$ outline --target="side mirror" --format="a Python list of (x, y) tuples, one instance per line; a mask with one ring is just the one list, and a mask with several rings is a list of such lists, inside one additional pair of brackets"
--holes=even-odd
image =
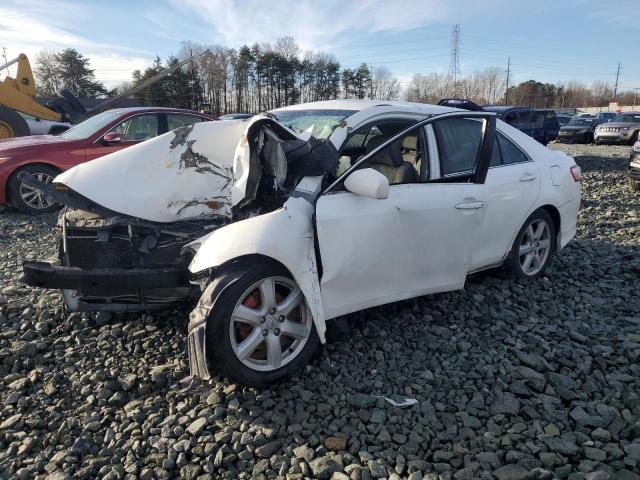
[(351, 173), (347, 178), (344, 183), (346, 190), (352, 193), (363, 196), (375, 199), (383, 199), (388, 198), (389, 190), (389, 182), (386, 176), (374, 169), (370, 168), (365, 168)]
[(102, 139), (103, 143), (108, 144), (117, 144), (121, 143), (121, 134), (115, 132), (105, 133)]

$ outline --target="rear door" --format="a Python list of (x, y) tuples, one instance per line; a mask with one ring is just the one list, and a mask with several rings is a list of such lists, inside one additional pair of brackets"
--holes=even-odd
[(536, 163), (510, 139), (501, 132), (497, 132), (491, 164), (486, 179), (486, 211), (482, 224), (476, 233), (477, 242), (472, 255), (470, 270), (474, 271), (501, 263), (511, 246), (515, 236), (532, 210), (540, 193), (541, 175)]
[[(329, 318), (369, 307), (429, 293), (463, 288), (475, 240), (474, 234), (482, 221), (485, 203), (485, 178), (489, 163), (495, 128), (494, 114), (469, 112), (444, 114), (422, 122), (399, 134), (366, 155), (352, 167), (319, 198), (316, 207), (316, 222), (322, 269), (321, 288), (324, 311)], [(419, 172), (419, 180), (408, 183), (390, 183), (388, 199), (374, 199), (353, 194), (344, 189), (343, 182), (352, 172), (361, 168), (379, 168), (376, 159), (396, 143), (407, 145), (406, 137), (416, 137), (417, 131), (421, 140), (420, 152), (413, 157), (438, 163), (436, 168), (416, 168)], [(393, 178), (385, 168), (380, 172)]]

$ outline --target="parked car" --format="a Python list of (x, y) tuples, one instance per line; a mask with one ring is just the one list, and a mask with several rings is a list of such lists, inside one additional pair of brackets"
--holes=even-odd
[(636, 191), (640, 191), (640, 141), (636, 141), (632, 147), (630, 155), (629, 180), (629, 184), (632, 190)]
[(614, 120), (610, 122), (602, 124), (596, 127), (594, 135), (594, 140), (596, 144), (607, 143), (621, 143), (633, 145), (638, 139), (638, 133), (640, 130), (640, 112), (626, 112), (618, 114)]
[(556, 117), (560, 126), (561, 127), (568, 124), (572, 119), (573, 117), (566, 115), (557, 115)]
[(232, 114), (229, 114), (223, 115), (218, 118), (218, 120), (244, 120), (252, 117), (253, 115), (254, 114), (242, 113), (236, 113)]
[[(190, 315), (187, 340), (191, 374), (207, 378), (215, 368), (242, 384), (262, 386), (291, 374), (306, 364), (324, 338), (328, 320), (351, 312), (417, 296), (463, 288), (468, 273), (503, 265), (514, 279), (529, 280), (544, 274), (554, 253), (566, 246), (575, 234), (580, 195), (580, 169), (566, 153), (548, 149), (490, 113), (403, 102), (338, 100), (284, 107), (242, 122), (210, 122), (183, 127), (137, 146), (82, 164), (56, 177), (52, 186), (24, 176), (24, 181), (69, 206), (60, 216), (60, 252), (56, 260), (24, 262), (26, 282), (33, 286), (62, 289), (66, 307), (73, 311), (156, 309), (200, 298)], [(347, 165), (343, 174), (336, 173), (341, 160)]]
[(567, 125), (560, 127), (559, 134), (557, 138), (557, 142), (570, 143), (592, 143), (594, 138), (594, 132), (597, 125), (599, 124), (597, 119), (587, 118), (573, 118)]
[(502, 120), (535, 139), (539, 142), (544, 145), (557, 137), (559, 129), (559, 124), (554, 110), (536, 109), (529, 107), (497, 106), (491, 105), (482, 107), (486, 111), (495, 112), (501, 120)]
[(96, 115), (58, 135), (38, 135), (0, 140), (0, 205), (8, 203), (18, 210), (25, 213), (40, 213), (53, 211), (58, 207), (50, 198), (22, 183), (18, 177), (21, 172), (27, 172), (46, 182), (51, 182), (59, 173), (79, 164), (128, 147), (187, 124), (212, 120), (209, 116), (188, 110), (177, 109), (136, 107), (110, 110)]
[(596, 114), (594, 118), (601, 123), (609, 122), (615, 120), (618, 114), (614, 112), (600, 112)]

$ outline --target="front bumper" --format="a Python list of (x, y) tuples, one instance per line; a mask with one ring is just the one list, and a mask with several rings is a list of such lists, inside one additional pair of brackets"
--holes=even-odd
[(581, 133), (566, 132), (560, 131), (556, 140), (557, 142), (564, 143), (585, 143), (589, 137), (589, 135), (587, 132)]
[(98, 289), (104, 295), (116, 291), (144, 288), (165, 288), (189, 286), (189, 271), (183, 267), (134, 268), (130, 269), (95, 269), (91, 270), (74, 267), (56, 265), (52, 263), (36, 261), (26, 261), (23, 265), (27, 285), (43, 288), (62, 289), (89, 290)]
[(606, 143), (630, 143), (635, 132), (631, 130), (632, 131), (624, 132), (620, 131), (616, 132), (610, 131), (596, 131), (594, 134), (594, 140), (599, 142)]

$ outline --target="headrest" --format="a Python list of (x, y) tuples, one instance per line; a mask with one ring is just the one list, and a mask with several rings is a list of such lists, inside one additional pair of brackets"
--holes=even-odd
[(406, 136), (402, 141), (402, 147), (407, 150), (411, 150), (413, 151), (417, 150), (417, 142), (418, 138), (417, 136), (413, 136), (409, 135), (411, 136)]
[[(402, 150), (399, 141), (395, 141), (374, 156), (371, 160), (372, 163), (382, 164), (394, 166), (400, 166), (404, 161), (402, 154)], [(369, 153), (389, 139), (381, 135), (371, 138), (367, 143), (366, 148), (366, 152)]]

